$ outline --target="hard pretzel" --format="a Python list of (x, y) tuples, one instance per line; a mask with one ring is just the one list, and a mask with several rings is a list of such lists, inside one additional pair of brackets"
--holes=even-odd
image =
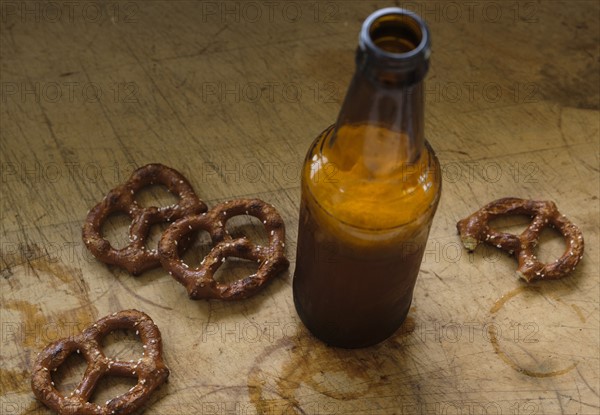
[[(234, 300), (246, 298), (253, 294), (275, 275), (289, 267), (289, 262), (284, 255), (285, 228), (283, 220), (273, 207), (258, 199), (242, 199), (227, 202), (216, 206), (207, 213), (185, 217), (172, 224), (163, 234), (158, 248), (162, 265), (178, 282), (185, 286), (191, 299), (211, 299)], [(226, 232), (225, 224), (229, 218), (243, 214), (253, 216), (261, 220), (269, 234), (269, 243), (267, 247), (253, 244), (245, 237), (234, 239)], [(214, 247), (203, 260), (199, 267), (190, 268), (180, 259), (177, 247), (179, 243), (190, 233), (200, 229), (209, 232)], [(260, 264), (256, 273), (230, 284), (221, 283), (213, 279), (217, 271), (227, 257), (236, 257), (258, 262)]]
[[(59, 340), (47, 346), (39, 355), (33, 367), (31, 386), (36, 397), (46, 405), (61, 415), (90, 415), (129, 414), (140, 408), (149, 398), (152, 392), (169, 378), (169, 371), (162, 359), (162, 347), (160, 331), (147, 314), (136, 310), (125, 310), (103, 318), (76, 336)], [(143, 344), (144, 351), (142, 357), (137, 360), (124, 361), (108, 359), (100, 348), (101, 339), (116, 329), (135, 329)], [(63, 396), (55, 387), (51, 374), (73, 353), (81, 353), (88, 365), (82, 380), (73, 392), (68, 396)], [(97, 383), (102, 377), (111, 375), (138, 378), (137, 384), (124, 394), (109, 400), (103, 406), (89, 402)]]
[[(540, 279), (558, 279), (573, 271), (578, 263), (582, 258), (584, 250), (584, 243), (583, 236), (579, 228), (558, 211), (556, 205), (550, 201), (536, 201), (513, 198), (503, 198), (490, 203), (466, 218), (461, 220), (456, 224), (464, 247), (470, 251), (474, 250), (479, 242), (486, 242), (517, 256), (519, 265), (517, 271), (517, 275), (529, 282)], [(553, 263), (545, 264), (539, 262), (534, 253), (542, 229), (548, 225), (554, 227), (565, 237), (566, 247), (564, 254)], [(527, 215), (533, 218), (531, 223), (519, 236), (493, 230), (489, 225), (489, 221), (501, 215)]]
[[(196, 195), (188, 180), (175, 170), (160, 164), (149, 164), (134, 171), (128, 181), (112, 190), (108, 194), (102, 201), (90, 210), (83, 226), (82, 236), (85, 244), (95, 257), (106, 263), (120, 266), (135, 275), (160, 265), (160, 260), (156, 249), (145, 250), (145, 242), (148, 237), (152, 225), (174, 221), (184, 216), (205, 212), (208, 208)], [(129, 230), (130, 244), (122, 249), (116, 249), (111, 246), (109, 241), (102, 237), (101, 229), (102, 225), (109, 215), (116, 212), (122, 212), (128, 215), (132, 221)], [(178, 204), (165, 207), (142, 207), (135, 201), (135, 194), (143, 187), (154, 184), (162, 184), (171, 192), (179, 196)]]

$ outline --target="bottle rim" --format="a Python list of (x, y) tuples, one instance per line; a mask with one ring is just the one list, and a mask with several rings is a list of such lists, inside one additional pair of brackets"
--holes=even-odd
[[(396, 7), (388, 7), (376, 11), (367, 17), (362, 26), (359, 36), (359, 46), (361, 50), (373, 56), (377, 59), (397, 64), (403, 63), (405, 64), (423, 62), (427, 62), (431, 54), (430, 45), (430, 37), (429, 30), (426, 23), (418, 14), (402, 8)], [(399, 53), (387, 51), (376, 44), (373, 39), (373, 25), (390, 15), (408, 19), (413, 21), (415, 26), (419, 29), (420, 42), (412, 49), (406, 52)], [(413, 30), (409, 26), (404, 29)]]

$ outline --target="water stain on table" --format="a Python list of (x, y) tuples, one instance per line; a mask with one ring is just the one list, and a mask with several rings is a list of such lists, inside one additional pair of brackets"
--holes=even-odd
[[(257, 413), (270, 413), (272, 407), (281, 407), (281, 401), (285, 401), (286, 411), (291, 410), (304, 415), (309, 404), (300, 401), (297, 392), (304, 386), (319, 394), (331, 398), (331, 402), (322, 405), (317, 409), (322, 413), (337, 413), (337, 401), (350, 401), (360, 399), (390, 383), (390, 379), (377, 356), (392, 353), (402, 346), (402, 338), (411, 334), (415, 329), (416, 325), (413, 317), (409, 315), (403, 325), (393, 337), (373, 347), (362, 349), (343, 349), (329, 347), (311, 335), (303, 326), (296, 336), (283, 338), (264, 350), (257, 358), (248, 376), (248, 388), (251, 402), (255, 406)], [(287, 359), (273, 377), (265, 370), (271, 367), (270, 363), (276, 353), (287, 354)], [(379, 353), (384, 350), (388, 353)]]
[[(4, 367), (1, 372), (1, 384), (3, 393), (29, 391), (29, 370), (38, 352), (51, 342), (67, 336), (76, 334), (94, 321), (97, 315), (97, 310), (90, 301), (87, 286), (80, 281), (81, 271), (74, 270), (57, 261), (51, 263), (41, 254), (23, 264), (11, 265), (12, 279), (19, 279), (22, 289), (3, 290), (2, 301), (4, 310), (9, 312), (3, 320), (7, 333), (3, 350)], [(46, 293), (69, 292), (70, 296), (57, 302), (53, 296)]]
[[(488, 337), (497, 356), (510, 367), (516, 371), (530, 377), (541, 378), (551, 377), (563, 375), (572, 370), (577, 366), (578, 362), (575, 362), (563, 369), (547, 371), (533, 370), (522, 367), (513, 359), (509, 355), (502, 347), (495, 329), (492, 325), (487, 326)], [(520, 286), (510, 291), (503, 295), (494, 303), (490, 309), (490, 314), (493, 316), (504, 307), (507, 302), (519, 295), (525, 292), (533, 292), (542, 295), (540, 287), (532, 286)], [(563, 302), (559, 297), (552, 295), (551, 297), (556, 301)], [(578, 307), (573, 309), (577, 312), (579, 309), (580, 320), (583, 315)]]

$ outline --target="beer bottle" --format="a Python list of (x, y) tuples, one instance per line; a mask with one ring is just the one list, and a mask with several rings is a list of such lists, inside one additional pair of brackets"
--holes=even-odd
[(314, 335), (329, 345), (348, 348), (364, 347), (378, 343), (391, 335), (401, 326), (409, 310), (417, 277), (432, 221), (440, 198), (441, 180), (439, 163), (432, 149), (424, 137), (423, 79), (428, 69), (430, 52), (430, 36), (427, 26), (418, 15), (400, 8), (384, 8), (370, 15), (362, 25), (356, 57), (356, 69), (336, 122), (317, 137), (309, 149), (302, 170), (302, 177), (296, 266), (293, 281), (294, 303), (301, 320)]

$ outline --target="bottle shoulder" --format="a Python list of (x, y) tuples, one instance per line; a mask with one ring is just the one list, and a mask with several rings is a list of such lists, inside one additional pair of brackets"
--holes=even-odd
[[(302, 190), (308, 198), (333, 219), (354, 227), (366, 229), (387, 229), (420, 222), (434, 211), (438, 202), (441, 189), (441, 179), (439, 161), (427, 142), (423, 148), (417, 160), (409, 163), (402, 159), (402, 140), (395, 138), (387, 131), (371, 127), (367, 132), (363, 126), (352, 130), (338, 132), (335, 142), (331, 143), (333, 126), (326, 130), (314, 141), (307, 154), (302, 171)], [(369, 140), (360, 139), (369, 135)]]

